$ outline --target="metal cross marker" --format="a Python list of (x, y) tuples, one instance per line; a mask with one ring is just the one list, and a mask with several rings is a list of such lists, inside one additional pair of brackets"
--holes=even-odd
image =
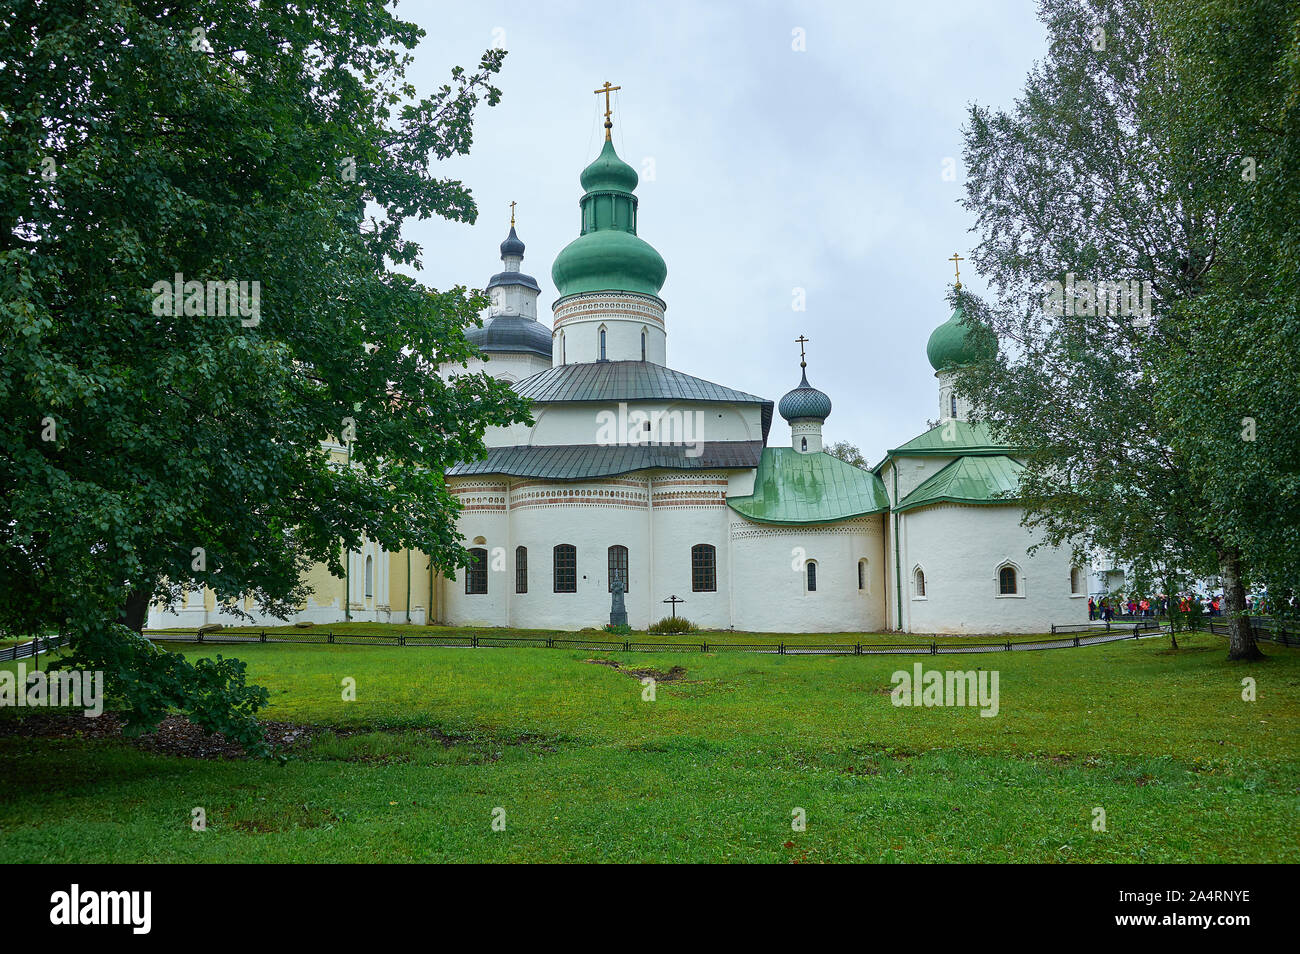
[(514, 201), (510, 201), (511, 213), (511, 218), (510, 223), (512, 230), (515, 226), (515, 208), (517, 203)]
[(958, 289), (962, 288), (960, 281), (959, 262), (965, 259), (955, 252), (953, 256), (949, 260), (954, 262), (954, 264), (956, 271), (956, 283), (955, 287)]
[(811, 340), (802, 335), (796, 339), (796, 343), (799, 343), (801, 347), (801, 367), (806, 367), (806, 358), (804, 345)]
[(599, 95), (604, 92), (605, 98), (605, 137), (606, 141), (611, 141), (611, 137), (612, 123), (611, 118), (612, 112), (610, 104), (610, 94), (614, 91), (620, 90), (622, 86), (612, 86), (609, 81), (605, 81), (602, 87), (593, 92)]
[(671, 597), (662, 601), (663, 602), (672, 604), (672, 615), (675, 620), (676, 612), (676, 605), (686, 602), (686, 601), (678, 598), (674, 595), (669, 596)]

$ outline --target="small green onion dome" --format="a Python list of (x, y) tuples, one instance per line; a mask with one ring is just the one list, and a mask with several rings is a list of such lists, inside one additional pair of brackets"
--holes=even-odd
[(612, 191), (632, 192), (636, 189), (639, 178), (635, 170), (617, 156), (611, 141), (606, 140), (600, 155), (581, 173), (580, 182), (585, 192)]
[(929, 362), (936, 372), (959, 366), (973, 363), (987, 356), (997, 348), (990, 336), (983, 335), (963, 324), (964, 311), (958, 306), (948, 321), (936, 328), (929, 338), (926, 351)]
[(809, 384), (805, 369), (799, 386), (783, 396), (778, 405), (779, 414), (789, 422), (799, 419), (818, 419), (823, 421), (830, 415), (832, 407), (830, 397)]
[(634, 292), (657, 296), (666, 279), (667, 267), (657, 250), (636, 235), (637, 199), (633, 192), (638, 182), (637, 172), (617, 156), (611, 143), (607, 140), (599, 156), (582, 173), (581, 180), (585, 193), (581, 200), (582, 228), (581, 235), (561, 250), (552, 267), (552, 278), (561, 298), (578, 293), (612, 290)]

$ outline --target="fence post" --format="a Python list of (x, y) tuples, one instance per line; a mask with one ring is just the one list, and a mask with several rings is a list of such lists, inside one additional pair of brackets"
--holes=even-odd
[(937, 655), (937, 641), (932, 640), (931, 649), (931, 655)]
[(630, 641), (625, 641), (623, 645), (623, 652), (630, 652)]
[(703, 641), (701, 645), (702, 646), (701, 653), (708, 653), (708, 648), (707, 641)]
[(1079, 637), (1076, 635), (1073, 639), (1073, 646), (1077, 649), (1080, 645)]
[(1005, 646), (1006, 651), (1011, 651), (1012, 647), (1011, 645), (1011, 641), (1008, 639)]
[(783, 655), (785, 654), (785, 648), (783, 643), (779, 643), (778, 648), (778, 654)]
[(476, 634), (471, 636), (471, 648), (478, 648), (478, 637)]
[(260, 642), (265, 643), (266, 641), (266, 634), (264, 629), (260, 633)]
[(862, 655), (862, 647), (860, 643), (855, 643), (855, 650), (854, 655)]
[(327, 641), (330, 645), (334, 643), (334, 634), (330, 630), (327, 634)]
[(406, 646), (406, 641), (405, 643), (406, 638), (404, 634), (399, 634), (399, 646)]
[(202, 630), (196, 630), (196, 641), (200, 643), (204, 642), (204, 635)]

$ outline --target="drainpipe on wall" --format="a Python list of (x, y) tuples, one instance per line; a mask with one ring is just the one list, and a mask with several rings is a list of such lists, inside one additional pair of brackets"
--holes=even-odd
[(895, 564), (897, 617), (898, 623), (898, 631), (902, 632), (903, 626), (900, 554), (899, 533), (899, 516), (897, 511), (898, 495), (897, 468), (896, 461), (890, 464), (893, 483), (893, 503)]
[(408, 545), (406, 560), (407, 577), (406, 582), (406, 600), (405, 623), (411, 624), (411, 612), (410, 614), (412, 581), (411, 574), (411, 552)]

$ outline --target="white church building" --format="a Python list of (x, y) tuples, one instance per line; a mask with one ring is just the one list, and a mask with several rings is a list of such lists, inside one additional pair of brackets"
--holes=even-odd
[[(830, 397), (809, 384), (805, 361), (799, 383), (777, 402), (673, 370), (667, 365), (668, 305), (659, 295), (668, 271), (662, 257), (639, 236), (638, 173), (617, 156), (608, 135), (600, 155), (583, 171), (580, 234), (556, 256), (551, 274), (558, 293), (549, 327), (538, 319), (539, 283), (522, 270), (525, 248), (513, 225), (499, 250), (504, 266), (486, 285), (492, 303), (480, 326), (466, 332), (484, 358), (439, 369), (443, 376), (485, 370), (530, 399), (534, 423), (488, 430), (486, 458), (454, 466), (446, 478), (461, 507), (458, 528), (477, 562), (453, 579), (429, 573), (425, 556), (370, 549), (350, 556), (345, 584), (321, 572), (312, 576), (316, 596), (297, 618), (320, 623), (344, 619), (571, 630), (607, 623), (614, 580), (623, 581), (629, 622), (636, 630), (669, 613), (664, 601), (676, 596), (679, 612), (703, 628), (777, 632), (1001, 633), (1046, 631), (1051, 624), (1086, 620), (1087, 576), (1065, 550), (1028, 550), (1035, 541), (1023, 527), (1015, 495), (1021, 466), (1013, 449), (995, 444), (952, 391), (953, 370), (976, 355), (958, 312), (933, 332), (926, 350), (938, 380), (939, 424), (892, 450), (871, 471), (852, 466), (822, 451), (822, 429), (833, 408)], [(240, 621), (214, 606), (209, 592), (173, 610), (154, 609), (152, 627)], [(785, 421), (773, 435), (774, 411)]]

